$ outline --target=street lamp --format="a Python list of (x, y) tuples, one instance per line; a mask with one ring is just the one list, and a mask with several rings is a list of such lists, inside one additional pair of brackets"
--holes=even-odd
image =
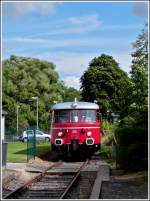
[(38, 97), (32, 97), (32, 99), (37, 101), (37, 131), (38, 129)]
[(17, 134), (18, 136), (18, 131), (19, 125), (18, 127), (19, 121), (19, 110), (20, 106), (18, 104), (16, 107), (17, 119), (17, 127), (16, 125), (17, 129)]

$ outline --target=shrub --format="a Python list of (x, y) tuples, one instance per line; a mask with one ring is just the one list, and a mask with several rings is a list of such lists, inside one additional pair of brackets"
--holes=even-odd
[(114, 133), (117, 126), (117, 123), (112, 123), (106, 120), (104, 120), (103, 119), (101, 128), (102, 134), (101, 138), (102, 137), (101, 141), (102, 139), (102, 143), (109, 145), (110, 145), (114, 138)]
[(117, 161), (120, 165), (121, 168), (135, 170), (147, 169), (148, 147), (148, 141), (147, 143), (148, 135), (147, 136), (148, 132), (146, 121), (144, 122), (143, 118), (142, 118), (141, 114), (140, 114), (136, 116), (136, 118), (132, 116), (125, 117), (120, 123), (118, 127), (115, 132), (115, 135), (118, 143), (117, 152)]

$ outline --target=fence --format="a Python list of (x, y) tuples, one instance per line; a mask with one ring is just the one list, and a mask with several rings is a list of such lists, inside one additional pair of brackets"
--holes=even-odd
[(5, 132), (4, 139), (5, 142), (16, 142), (21, 140), (21, 136), (23, 131), (23, 129), (19, 129), (18, 135), (16, 129), (14, 128), (5, 128)]
[(15, 135), (5, 135), (4, 137), (4, 141), (8, 143), (11, 142), (16, 142), (21, 141), (21, 138), (19, 136)]
[(5, 135), (16, 135), (17, 133), (16, 129), (12, 128), (5, 128)]

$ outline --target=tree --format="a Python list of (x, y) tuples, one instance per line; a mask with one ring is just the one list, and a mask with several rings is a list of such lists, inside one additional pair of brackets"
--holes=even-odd
[(64, 101), (74, 101), (76, 97), (79, 102), (81, 100), (81, 96), (80, 91), (79, 91), (76, 89), (72, 87), (65, 87)]
[(55, 70), (55, 66), (53, 63), (37, 59), (22, 57), (18, 57), (13, 55), (10, 58), (3, 61), (3, 107), (8, 113), (6, 121), (6, 127), (12, 128), (16, 128), (16, 104), (20, 105), (19, 112), (19, 127), (24, 128), (28, 127), (30, 125), (36, 125), (36, 102), (34, 101), (31, 102), (31, 98), (34, 96), (39, 96), (39, 125), (41, 129), (49, 127), (48, 114), (49, 106), (53, 104), (54, 100), (59, 102), (63, 100), (62, 93), (62, 89), (63, 87), (61, 81), (59, 81), (59, 77), (57, 72)]
[(128, 114), (120, 123), (116, 132), (116, 137), (118, 141), (118, 161), (122, 168), (137, 170), (146, 169), (148, 168), (148, 47), (148, 31), (146, 26), (133, 45), (133, 47), (135, 50), (132, 54), (133, 59), (132, 62), (131, 71), (132, 91), (131, 95), (132, 101), (128, 108)]
[(94, 102), (92, 101), (97, 100), (102, 109), (101, 110), (105, 115), (107, 111), (107, 110), (112, 111), (118, 111), (122, 113), (124, 115), (125, 112), (130, 101), (130, 97), (128, 96), (130, 88), (130, 80), (127, 75), (124, 71), (120, 69), (118, 64), (113, 58), (113, 57), (103, 54), (102, 55), (96, 58), (95, 58), (90, 62), (89, 67), (84, 73), (81, 78), (81, 83), (82, 95), (84, 100)]
[(133, 85), (133, 95), (132, 93), (133, 103), (138, 107), (140, 107), (143, 103), (144, 105), (145, 100), (148, 96), (148, 33), (147, 26), (146, 24), (145, 29), (143, 29), (141, 34), (138, 36), (137, 40), (133, 43), (133, 47), (135, 50), (132, 54), (133, 59), (132, 62), (131, 70), (130, 75), (131, 73), (131, 78)]

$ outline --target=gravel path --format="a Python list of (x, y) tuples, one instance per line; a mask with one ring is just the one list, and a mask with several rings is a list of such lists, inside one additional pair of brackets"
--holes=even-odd
[(4, 197), (10, 193), (10, 192), (15, 190), (26, 183), (37, 175), (37, 173), (28, 173), (23, 170), (18, 171), (10, 170), (3, 170), (2, 179), (2, 197)]
[(128, 177), (123, 175), (123, 176), (116, 177), (118, 176), (111, 176), (109, 182), (103, 182), (102, 185), (101, 194), (99, 198), (102, 199), (148, 199), (148, 183), (145, 178), (146, 177)]

